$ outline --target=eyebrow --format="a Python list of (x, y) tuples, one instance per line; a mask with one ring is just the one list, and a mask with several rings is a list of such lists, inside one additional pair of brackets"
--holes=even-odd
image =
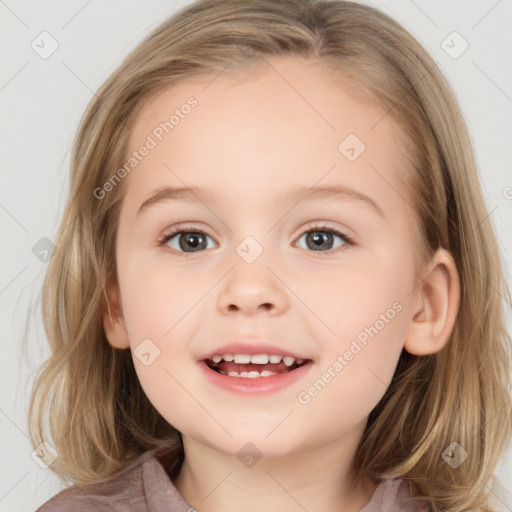
[(363, 203), (372, 208), (381, 217), (385, 218), (383, 210), (373, 199), (366, 195), (349, 187), (340, 185), (331, 185), (333, 186), (315, 187), (310, 188), (306, 187), (291, 187), (285, 198), (294, 203), (299, 201), (318, 200), (335, 200), (342, 201), (351, 200)]
[[(295, 204), (301, 201), (326, 200), (349, 200), (361, 202), (372, 208), (381, 217), (385, 218), (382, 208), (370, 197), (349, 187), (338, 185), (315, 187), (291, 187), (284, 196), (285, 201)], [(203, 202), (199, 195), (214, 203), (219, 201), (218, 196), (213, 192), (203, 188), (195, 187), (164, 187), (153, 192), (140, 206), (136, 216), (138, 216), (151, 207), (160, 203), (176, 201)]]

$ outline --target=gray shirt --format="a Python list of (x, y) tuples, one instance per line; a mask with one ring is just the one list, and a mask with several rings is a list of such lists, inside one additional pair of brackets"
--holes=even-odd
[[(188, 504), (171, 481), (164, 468), (150, 450), (112, 476), (97, 482), (81, 485), (75, 485), (63, 490), (41, 506), (36, 512), (192, 512), (196, 510)], [(414, 500), (411, 496), (411, 487), (407, 481), (396, 478), (381, 480), (370, 501), (359, 512), (424, 512), (430, 510), (429, 506)]]

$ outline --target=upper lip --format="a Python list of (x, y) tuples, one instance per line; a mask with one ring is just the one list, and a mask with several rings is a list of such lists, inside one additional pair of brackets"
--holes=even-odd
[(254, 355), (261, 354), (276, 355), (289, 356), (294, 358), (307, 360), (308, 358), (277, 346), (266, 344), (262, 342), (246, 343), (248, 342), (234, 342), (220, 347), (209, 352), (201, 356), (200, 360), (207, 360), (212, 359), (215, 355), (238, 354)]

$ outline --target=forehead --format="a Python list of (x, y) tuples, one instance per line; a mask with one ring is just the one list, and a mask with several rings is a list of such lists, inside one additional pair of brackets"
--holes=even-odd
[(398, 171), (400, 167), (399, 132), (385, 111), (376, 104), (357, 100), (353, 81), (345, 81), (342, 74), (336, 76), (316, 62), (295, 58), (274, 59), (242, 73), (225, 73), (197, 76), (173, 85), (150, 100), (139, 112), (133, 124), (127, 157), (144, 145), (152, 147), (128, 176), (128, 195), (139, 198), (163, 184), (181, 186), (204, 184), (213, 189), (232, 190), (239, 197), (247, 197), (249, 191), (272, 197), (272, 190), (287, 187), (294, 183), (305, 186), (324, 185), (334, 182), (365, 189), (379, 197), (397, 195), (400, 188)]

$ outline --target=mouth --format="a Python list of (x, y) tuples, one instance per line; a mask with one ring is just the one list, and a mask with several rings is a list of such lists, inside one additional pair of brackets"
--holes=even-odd
[(246, 396), (265, 396), (295, 385), (309, 373), (313, 366), (313, 360), (305, 357), (301, 354), (293, 353), (276, 345), (272, 345), (255, 340), (249, 341), (238, 341), (219, 347), (215, 350), (202, 355), (197, 361), (202, 372), (207, 381), (220, 391)]
[(210, 358), (203, 360), (204, 364), (211, 370), (222, 375), (235, 378), (248, 379), (252, 379), (269, 378), (275, 376), (293, 372), (312, 361), (308, 359), (295, 358), (289, 355), (268, 354), (262, 353), (260, 354), (215, 354)]

